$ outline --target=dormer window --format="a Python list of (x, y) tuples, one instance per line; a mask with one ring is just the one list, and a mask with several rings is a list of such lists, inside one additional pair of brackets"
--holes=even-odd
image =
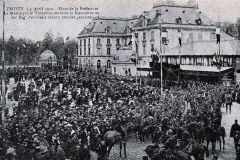
[(196, 19), (198, 20), (195, 20), (197, 25), (201, 25), (202, 23), (201, 19)]
[(132, 33), (132, 28), (128, 26), (127, 27), (127, 33)]
[(107, 26), (106, 30), (105, 28), (106, 32), (106, 33), (110, 33), (110, 26)]
[(176, 19), (176, 23), (178, 24), (182, 24), (182, 18), (180, 17)]

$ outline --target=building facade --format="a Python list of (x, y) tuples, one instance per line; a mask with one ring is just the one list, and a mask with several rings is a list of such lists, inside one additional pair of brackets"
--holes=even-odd
[(236, 46), (237, 42), (236, 39), (222, 32), (220, 34), (220, 42), (217, 44), (216, 23), (212, 21), (206, 16), (195, 6), (186, 6), (166, 5), (160, 4), (162, 5), (154, 5), (151, 10), (143, 13), (140, 17), (138, 22), (133, 28), (134, 32), (133, 36), (135, 36), (133, 46), (139, 57), (139, 66), (147, 64), (151, 61), (150, 57), (153, 51), (156, 51), (163, 56), (163, 61), (171, 64), (192, 65), (212, 66), (217, 60), (221, 60), (224, 66), (233, 66), (237, 57)]
[[(117, 74), (117, 70), (112, 68), (113, 63), (115, 68), (122, 68), (122, 66), (116, 66), (119, 65), (125, 65), (129, 64), (133, 69), (133, 64), (129, 62), (121, 62), (113, 57), (122, 53), (118, 51), (121, 47), (132, 46), (133, 53), (137, 54), (137, 62), (134, 74), (139, 74), (136, 68), (144, 68), (144, 66), (149, 66), (149, 62), (152, 61), (151, 56), (154, 52), (161, 56), (163, 61), (172, 64), (208, 66), (213, 66), (216, 64), (221, 62), (222, 66), (227, 67), (232, 67), (236, 68), (236, 58), (240, 56), (237, 52), (237, 40), (221, 31), (219, 24), (214, 22), (205, 15), (196, 5), (188, 6), (179, 6), (172, 4), (154, 4), (152, 9), (130, 19), (118, 18), (95, 18), (78, 36), (79, 41), (78, 60), (79, 67), (97, 69), (102, 68), (106, 68)], [(149, 73), (142, 72), (141, 75), (148, 75)]]
[(78, 36), (78, 64), (80, 68), (98, 70), (104, 70), (111, 71), (111, 65), (113, 61), (113, 58), (116, 54), (120, 47), (124, 47), (130, 45), (132, 34), (132, 27), (137, 19), (135, 18), (128, 19), (124, 18), (111, 18), (97, 17), (92, 20), (84, 29)]

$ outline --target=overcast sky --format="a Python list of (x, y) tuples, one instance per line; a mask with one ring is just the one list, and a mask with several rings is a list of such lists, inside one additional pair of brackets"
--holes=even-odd
[[(152, 7), (154, 3), (161, 3), (161, 0), (31, 0), (6, 0), (6, 7), (47, 7), (56, 9), (58, 7), (94, 7), (98, 8), (98, 12), (100, 12), (100, 16), (117, 17), (130, 17), (134, 14), (140, 14), (144, 11), (149, 11)], [(65, 38), (69, 36), (71, 39), (76, 38), (83, 28), (85, 26), (91, 21), (91, 19), (69, 20), (33, 20), (11, 19), (11, 16), (9, 14), (5, 16), (5, 38), (8, 39), (12, 35), (16, 38), (25, 38), (30, 39), (35, 41), (44, 39), (44, 34), (51, 29), (53, 34), (56, 38), (58, 32)], [(237, 18), (240, 18), (240, 0), (195, 0), (198, 2), (199, 8), (205, 14), (214, 21), (220, 20), (221, 21), (227, 21), (236, 22)], [(0, 4), (1, 6), (0, 11), (1, 21), (0, 25), (1, 29), (0, 35), (2, 38), (2, 8), (3, 4), (1, 0)], [(189, 0), (175, 0), (175, 3), (180, 4), (186, 4)]]

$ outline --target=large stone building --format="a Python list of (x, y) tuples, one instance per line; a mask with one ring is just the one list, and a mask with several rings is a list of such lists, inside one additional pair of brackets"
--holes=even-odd
[(135, 44), (133, 41), (133, 49), (137, 52), (140, 59), (139, 65), (147, 63), (151, 61), (150, 56), (152, 54), (152, 50), (156, 50), (159, 54), (162, 53), (163, 57), (163, 61), (174, 64), (180, 64), (179, 57), (181, 60), (181, 65), (198, 65), (211, 66), (216, 59), (214, 55), (220, 53), (222, 61), (224, 58), (225, 66), (231, 66), (233, 61), (232, 60), (232, 56), (236, 55), (236, 42), (235, 38), (233, 38), (222, 32), (221, 31), (220, 43), (217, 44), (216, 33), (216, 23), (212, 21), (203, 13), (195, 6), (186, 6), (164, 5), (154, 5), (152, 9), (140, 16), (138, 23), (133, 27), (135, 36)]
[[(168, 5), (162, 4), (154, 4), (152, 9), (149, 11), (144, 11), (141, 15), (131, 19), (126, 19), (120, 18), (116, 19), (112, 18), (95, 18), (79, 35), (79, 66), (98, 68), (105, 66), (108, 68), (112, 68), (112, 73), (123, 73), (122, 70), (126, 69), (128, 64), (132, 67), (134, 66), (130, 60), (127, 62), (122, 62), (117, 59), (113, 59), (113, 55), (117, 55), (123, 53), (118, 50), (120, 46), (124, 46), (131, 44), (133, 52), (137, 54), (137, 64), (135, 66), (141, 73), (141, 75), (148, 75), (149, 71), (145, 73), (141, 71), (144, 66), (148, 66), (152, 60), (151, 55), (156, 52), (163, 57), (163, 61), (172, 64), (204, 66), (213, 66), (219, 62), (225, 67), (236, 67), (236, 58), (238, 57), (237, 48), (237, 40), (221, 31), (219, 26), (198, 9), (198, 6), (179, 6), (172, 4)], [(124, 69), (118, 71), (116, 68), (124, 68), (116, 66), (119, 65), (125, 65)], [(218, 39), (220, 34), (220, 41), (217, 42)], [(135, 74), (139, 74), (138, 72), (134, 72)], [(112, 63), (114, 67), (111, 66)]]
[(116, 55), (117, 50), (121, 47), (125, 47), (129, 45), (131, 41), (132, 33), (132, 27), (136, 22), (138, 18), (133, 18), (129, 19), (125, 18), (111, 18), (97, 17), (92, 20), (83, 30), (78, 36), (78, 65), (82, 68), (88, 68), (96, 70), (101, 69), (106, 69), (111, 71), (111, 66), (113, 59), (114, 55)]

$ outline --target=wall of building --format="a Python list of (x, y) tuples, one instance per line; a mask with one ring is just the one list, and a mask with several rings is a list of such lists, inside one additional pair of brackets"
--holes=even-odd
[[(154, 48), (158, 51), (160, 51), (160, 30), (158, 29), (148, 29), (150, 30), (136, 31), (137, 34), (138, 32), (138, 38), (136, 39), (139, 43), (138, 48), (138, 55), (141, 56), (149, 56), (152, 54), (151, 49), (151, 40), (150, 42), (152, 36), (151, 35), (153, 31), (154, 33)], [(195, 29), (197, 30), (182, 30), (181, 33), (182, 45), (186, 44), (187, 43), (191, 43), (205, 41), (209, 41), (215, 39), (216, 39), (216, 35), (215, 35), (213, 30), (212, 29), (208, 30), (201, 30)], [(178, 31), (177, 27), (176, 29), (167, 29), (167, 33), (168, 45), (166, 45), (164, 46), (166, 51), (169, 49), (179, 46)], [(146, 33), (146, 40), (144, 43), (143, 40), (143, 33)], [(144, 54), (143, 44), (145, 44), (146, 49), (146, 53)], [(136, 50), (136, 44), (134, 44), (134, 48), (132, 49)], [(193, 40), (190, 40), (191, 34), (192, 36)]]

